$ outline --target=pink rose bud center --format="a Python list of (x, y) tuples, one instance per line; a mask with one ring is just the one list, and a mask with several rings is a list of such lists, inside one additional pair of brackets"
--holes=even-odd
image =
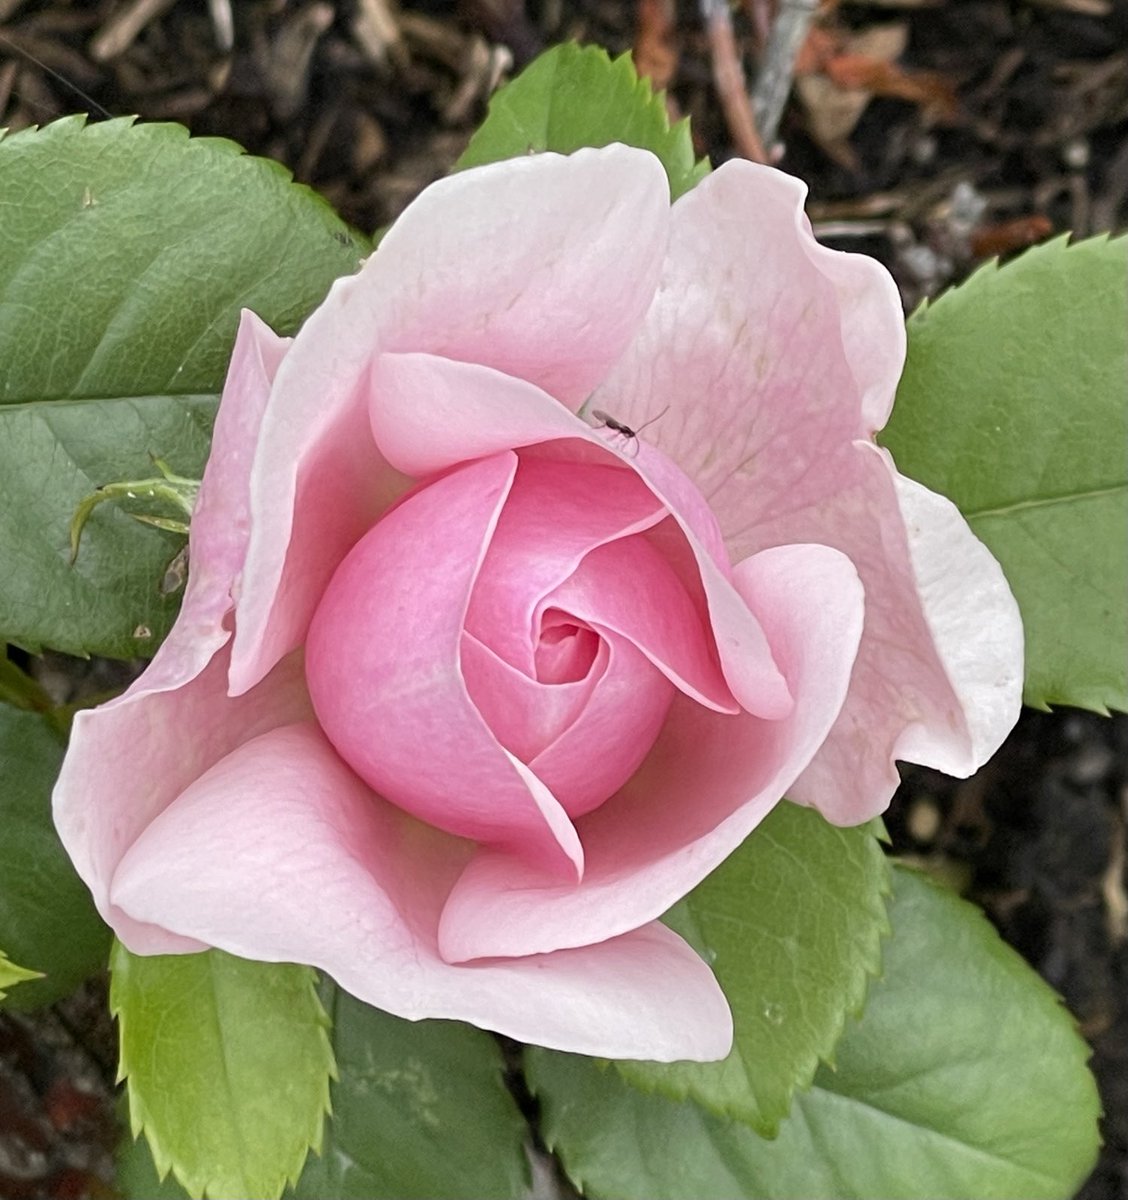
[[(544, 859), (538, 841), (546, 825), (582, 816), (600, 806), (631, 778), (659, 736), (678, 686), (691, 691), (670, 663), (711, 662), (716, 654), (696, 604), (651, 535), (669, 519), (665, 509), (633, 474), (599, 465), (517, 458), (507, 454), (473, 464), (418, 489), (364, 535), (342, 562), (320, 601), (308, 638), (306, 670), (315, 710), (329, 740), (360, 777), (392, 803), (449, 832)], [(556, 828), (551, 852), (570, 839)]]

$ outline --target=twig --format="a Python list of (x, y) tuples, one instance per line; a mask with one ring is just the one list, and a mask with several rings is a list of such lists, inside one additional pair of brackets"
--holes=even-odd
[(208, 5), (217, 45), (221, 52), (226, 53), (230, 52), (234, 45), (234, 27), (233, 14), (230, 0), (209, 0)]
[(714, 82), (734, 145), (742, 156), (752, 161), (767, 164), (770, 160), (750, 105), (743, 71), (737, 54), (734, 33), (726, 0), (700, 0), (700, 7), (710, 46)]
[(770, 146), (774, 143), (783, 111), (791, 89), (796, 57), (804, 41), (818, 6), (818, 0), (781, 0), (780, 8), (772, 27), (752, 96), (752, 104), (756, 124), (765, 143)]
[(135, 0), (109, 19), (91, 42), (89, 49), (90, 57), (97, 62), (105, 62), (118, 56), (128, 48), (145, 26), (171, 6), (174, 0)]

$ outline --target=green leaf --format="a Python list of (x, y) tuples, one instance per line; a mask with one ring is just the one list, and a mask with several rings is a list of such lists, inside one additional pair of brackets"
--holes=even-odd
[(182, 539), (135, 523), (116, 505), (105, 504), (90, 517), (76, 565), (69, 565), (68, 529), (81, 500), (103, 484), (152, 474), (151, 453), (182, 475), (199, 475), (207, 454), (210, 427), (242, 307), (251, 308), (280, 333), (293, 332), (338, 276), (355, 270), (368, 245), (308, 189), (295, 185), (280, 165), (246, 156), (232, 142), (190, 137), (181, 126), (110, 121), (86, 127), (78, 117), (0, 139), (0, 562), (0, 635), (31, 650), (47, 645), (69, 652), (128, 657), (153, 651), (173, 621), (179, 597), (159, 594), (161, 578)]
[[(407, 1022), (363, 1004), (324, 980), (322, 994), (332, 1015), (332, 1037), (340, 1076), (332, 1091), (333, 1119), (329, 1122), (320, 1158), (311, 1155), (292, 1195), (301, 1200), (472, 1200), (527, 1196), (528, 1169), (522, 1146), (528, 1130), (503, 1082), (504, 1065), (496, 1041), (476, 1028), (448, 1021)], [(139, 1200), (172, 1200), (185, 1194), (169, 1177), (161, 1185), (144, 1141), (125, 1145), (118, 1158), (118, 1186), (125, 1196)]]
[(874, 983), (863, 1019), (849, 1025), (838, 1047), (837, 1069), (821, 1068), (810, 1092), (799, 1095), (776, 1140), (767, 1141), (740, 1124), (719, 1119), (692, 1104), (638, 1092), (590, 1060), (539, 1050), (530, 1051), (531, 1083), (542, 1101), (542, 1131), (549, 1146), (560, 1153), (571, 1178), (591, 1197), (691, 1200), (853, 1200), (995, 1200), (1070, 1197), (1096, 1160), (1098, 1099), (1084, 1044), (1057, 998), (991, 928), (978, 910), (910, 871), (894, 872), (893, 937), (886, 943), (884, 980)]
[(653, 92), (648, 81), (639, 79), (628, 54), (612, 61), (603, 49), (569, 43), (550, 48), (491, 99), (488, 116), (455, 166), (460, 169), (543, 151), (567, 154), (585, 146), (601, 147), (617, 142), (654, 152), (667, 171), (673, 200), (691, 189), (710, 170), (707, 160), (695, 161), (687, 118), (670, 127), (663, 94)]
[(51, 792), (63, 755), (63, 746), (48, 717), (0, 704), (0, 945), (17, 961), (44, 976), (23, 984), (6, 1003), (19, 1008), (42, 1007), (70, 993), (84, 978), (105, 965), (111, 935), (97, 914), (86, 887), (76, 874), (56, 834), (51, 815)]
[(1128, 708), (1128, 625), (1123, 616), (1128, 589), (1128, 408), (1123, 401), (1128, 362), (1128, 239), (1097, 238), (1071, 246), (1062, 238), (1030, 250), (1005, 267), (984, 266), (968, 282), (918, 310), (909, 321), (909, 353), (891, 422), (881, 437), (904, 472), (954, 501), (1003, 566), (1020, 605), (1026, 630), (1026, 703), (1039, 707), (1064, 703), (1101, 711)]
[(41, 973), (23, 968), (11, 961), (4, 952), (0, 949), (0, 1002), (6, 998), (8, 990), (21, 983), (41, 977)]
[(888, 930), (884, 901), (889, 889), (889, 864), (869, 827), (833, 827), (814, 811), (783, 802), (743, 845), (665, 918), (711, 964), (733, 1010), (735, 1031), (733, 1052), (722, 1063), (615, 1063), (633, 1085), (680, 1099), (689, 1097), (716, 1113), (740, 1120), (771, 1137), (789, 1110), (793, 1092), (810, 1084), (820, 1059), (829, 1060), (848, 1016), (861, 1010), (868, 978), (880, 968), (880, 939)]
[(364, 1004), (339, 989), (333, 989), (331, 1005), (340, 1078), (333, 1090), (333, 1119), (322, 1157), (310, 1160), (294, 1194), (303, 1200), (424, 1200), (429, 1197), (445, 1200), (500, 1200), (527, 1195), (528, 1169), (523, 1149), (527, 1128), (503, 1081), (504, 1066), (496, 1041), (486, 1033), (461, 1023), (433, 1020), (410, 1023)]
[(171, 1169), (191, 1196), (278, 1198), (287, 1183), (298, 1178), (309, 1149), (321, 1147), (323, 1119), (329, 1108), (329, 1085), (335, 1069), (326, 1016), (316, 992), (316, 974), (309, 967), (246, 961), (216, 950), (180, 956), (138, 957), (115, 942), (111, 960), (111, 1007), (121, 1027), (121, 1076), (127, 1079), (132, 1135), (144, 1131), (161, 1178)]

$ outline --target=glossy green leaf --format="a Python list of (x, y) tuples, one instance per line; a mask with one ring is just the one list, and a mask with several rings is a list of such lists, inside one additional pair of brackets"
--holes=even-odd
[(1026, 703), (1043, 708), (1056, 702), (1094, 709), (1128, 708), (1128, 456), (1128, 407), (1124, 399), (1128, 372), (1128, 239), (1097, 238), (1069, 246), (1064, 238), (1028, 251), (1007, 266), (986, 265), (964, 284), (917, 311), (909, 321), (909, 354), (891, 422), (881, 438), (905, 473), (953, 499), (1002, 564), (1020, 605), (1026, 630)]
[(838, 1047), (836, 1069), (821, 1067), (811, 1091), (799, 1095), (776, 1140), (764, 1140), (743, 1124), (719, 1119), (694, 1104), (642, 1093), (591, 1060), (539, 1050), (529, 1052), (531, 1082), (542, 1103), (542, 1134), (588, 1197), (649, 1200), (893, 1200), (1045, 1200), (1070, 1197), (1096, 1160), (1098, 1100), (1084, 1045), (1055, 995), (997, 935), (978, 910), (910, 871), (894, 872), (893, 935), (885, 944), (885, 977), (873, 984), (863, 1018), (850, 1024)]
[(48, 717), (0, 704), (0, 947), (25, 968), (42, 973), (43, 978), (23, 983), (5, 1003), (18, 1008), (40, 1007), (68, 994), (86, 977), (105, 965), (111, 935), (97, 914), (87, 889), (77, 876), (55, 832), (51, 814), (51, 792), (63, 756), (63, 745)]
[(829, 1061), (848, 1014), (860, 1011), (869, 977), (880, 968), (880, 939), (888, 931), (884, 900), (889, 888), (889, 864), (869, 827), (842, 829), (829, 824), (817, 812), (784, 802), (778, 806), (751, 837), (665, 918), (710, 962), (734, 1012), (734, 1049), (724, 1062), (658, 1064), (621, 1061), (615, 1065), (633, 1085), (681, 1099), (689, 1097), (720, 1115), (736, 1118), (771, 1137), (789, 1110), (793, 1092), (809, 1085), (820, 1059)]
[(160, 1176), (171, 1170), (191, 1196), (276, 1198), (300, 1173), (310, 1148), (320, 1149), (334, 1063), (326, 1015), (317, 994), (315, 973), (309, 967), (246, 961), (216, 950), (180, 956), (138, 957), (115, 942), (112, 957), (111, 1007), (120, 1024), (122, 1076), (127, 1080), (132, 1135), (145, 1134)]
[(359, 1002), (340, 989), (333, 989), (331, 1004), (340, 1077), (333, 1090), (333, 1118), (321, 1158), (311, 1158), (294, 1193), (301, 1200), (468, 1200), (517, 1198), (527, 1195), (528, 1167), (523, 1148), (527, 1127), (503, 1081), (504, 1065), (495, 1039), (478, 1029), (450, 1021), (407, 1022)]
[(100, 505), (85, 530), (77, 562), (71, 567), (68, 529), (76, 508), (97, 486), (152, 474), (151, 453), (182, 475), (199, 475), (240, 309), (251, 308), (280, 333), (290, 333), (321, 299), (336, 276), (354, 271), (368, 246), (310, 190), (293, 184), (281, 165), (249, 157), (230, 141), (190, 139), (183, 127), (116, 120), (89, 126), (70, 118), (0, 139), (0, 562), (0, 635), (22, 646), (127, 657), (152, 652), (171, 623), (180, 597), (160, 595), (159, 584), (182, 539), (136, 523), (115, 504)]
[(613, 61), (602, 48), (569, 43), (550, 48), (490, 100), (488, 116), (455, 166), (460, 169), (547, 150), (567, 154), (585, 146), (599, 147), (618, 142), (654, 152), (665, 167), (674, 199), (690, 189), (710, 170), (707, 160), (695, 161), (687, 119), (670, 126), (663, 95), (654, 93), (647, 81), (639, 78), (627, 54)]
[[(503, 1063), (496, 1041), (478, 1029), (448, 1021), (406, 1022), (357, 1001), (325, 981), (322, 991), (332, 1016), (332, 1037), (340, 1076), (332, 1090), (332, 1113), (320, 1156), (311, 1155), (292, 1195), (300, 1200), (501, 1200), (527, 1195), (528, 1171), (523, 1145), (527, 1128), (503, 1082)], [(160, 1183), (144, 1140), (123, 1146), (118, 1162), (118, 1188), (132, 1200), (172, 1200), (185, 1194), (170, 1177)]]
[(0, 1002), (6, 998), (8, 990), (19, 984), (41, 977), (41, 973), (23, 968), (9, 959), (4, 952), (0, 949)]

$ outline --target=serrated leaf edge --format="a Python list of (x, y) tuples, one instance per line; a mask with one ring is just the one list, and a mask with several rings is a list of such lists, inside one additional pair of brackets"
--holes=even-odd
[[(627, 51), (613, 58), (605, 48), (598, 45), (567, 42), (551, 48), (551, 52), (567, 47), (589, 58), (601, 58), (611, 70), (622, 70), (629, 78), (629, 84), (639, 101), (655, 111), (661, 122), (661, 131), (676, 138), (684, 137), (690, 153), (691, 165), (685, 176), (686, 185), (681, 194), (691, 191), (712, 169), (708, 157), (696, 158), (693, 153), (689, 115), (671, 123), (667, 103), (667, 89), (657, 89), (645, 78), (638, 74), (631, 52)], [(487, 120), (494, 115), (494, 101), (506, 91), (504, 87), (494, 93), (487, 105)], [(452, 167), (452, 173), (468, 168), (461, 166), (462, 156)], [(485, 122), (475, 132), (475, 138)], [(509, 82), (517, 82), (519, 75)]]
[[(127, 1021), (122, 1005), (116, 1000), (112, 983), (115, 972), (114, 962), (126, 948), (115, 938), (110, 957), (111, 975), (110, 1010), (119, 1027), (119, 1062), (116, 1083), (126, 1083), (131, 1135), (135, 1142), (143, 1133), (149, 1147), (158, 1178), (162, 1182), (172, 1173), (179, 1184), (195, 1200), (202, 1200), (210, 1194), (211, 1180), (202, 1182), (190, 1180), (165, 1147), (153, 1125), (150, 1111), (139, 1091), (134, 1086), (125, 1058), (125, 1036)], [(320, 1107), (321, 1118), (314, 1135), (301, 1150), (300, 1161), (287, 1168), (284, 1180), (276, 1195), (280, 1197), (288, 1186), (295, 1186), (303, 1170), (310, 1150), (320, 1156), (324, 1145), (325, 1123), (332, 1115), (330, 1082), (339, 1080), (339, 1071), (330, 1033), (332, 1021), (317, 991), (317, 972), (305, 966), (306, 984), (313, 1002), (314, 1020), (319, 1029), (329, 1065), (323, 1085)], [(252, 1193), (242, 1178), (243, 1192), (249, 1197)]]
[(30, 125), (10, 134), (6, 129), (0, 132), (0, 154), (12, 146), (19, 147), (25, 142), (53, 136), (90, 137), (121, 136), (127, 132), (152, 139), (164, 138), (171, 142), (182, 142), (193, 147), (205, 147), (253, 165), (253, 169), (280, 177), (283, 182), (299, 191), (315, 203), (317, 207), (347, 229), (361, 257), (371, 252), (370, 239), (360, 231), (348, 225), (322, 195), (309, 185), (297, 181), (292, 171), (279, 161), (250, 153), (232, 139), (213, 136), (194, 136), (186, 126), (170, 121), (143, 121), (133, 114), (90, 123), (86, 113), (68, 115), (42, 125)]
[(44, 978), (44, 973), (39, 971), (23, 967), (11, 960), (4, 951), (0, 949), (0, 1002), (6, 999), (9, 990), (22, 983), (38, 978)]
[[(645, 1095), (656, 1095), (676, 1103), (691, 1103), (710, 1115), (742, 1125), (769, 1141), (777, 1136), (780, 1127), (790, 1114), (796, 1094), (809, 1092), (821, 1063), (835, 1071), (834, 1052), (845, 1031), (848, 1019), (859, 1019), (864, 1011), (871, 983), (882, 977), (883, 961), (882, 946), (893, 930), (888, 913), (888, 902), (893, 889), (890, 859), (880, 848), (880, 842), (889, 839), (881, 822), (879, 831), (872, 828), (869, 854), (876, 854), (882, 864), (882, 880), (877, 890), (877, 897), (884, 902), (880, 921), (875, 923), (873, 944), (867, 947), (862, 970), (852, 983), (854, 992), (839, 1012), (832, 1027), (829, 1053), (810, 1053), (799, 1063), (789, 1095), (787, 1109), (777, 1117), (770, 1117), (759, 1123), (741, 1110), (728, 1105), (713, 1105), (691, 1086), (686, 1090), (664, 1085), (664, 1077), (637, 1079), (617, 1069), (616, 1074), (626, 1085)], [(599, 1060), (602, 1068), (620, 1065), (616, 1060)], [(741, 1061), (741, 1068), (748, 1074), (748, 1065)]]
[(1051, 253), (1066, 253), (1104, 243), (1112, 247), (1123, 244), (1128, 251), (1128, 233), (1116, 234), (1109, 232), (1088, 237), (1076, 238), (1072, 232), (1066, 232), (1032, 246), (1004, 262), (997, 257), (992, 258), (981, 264), (962, 282), (949, 286), (933, 297), (925, 298), (907, 318), (909, 324), (931, 312), (936, 307), (958, 293), (963, 293), (966, 289), (984, 285), (994, 281), (998, 276)]

